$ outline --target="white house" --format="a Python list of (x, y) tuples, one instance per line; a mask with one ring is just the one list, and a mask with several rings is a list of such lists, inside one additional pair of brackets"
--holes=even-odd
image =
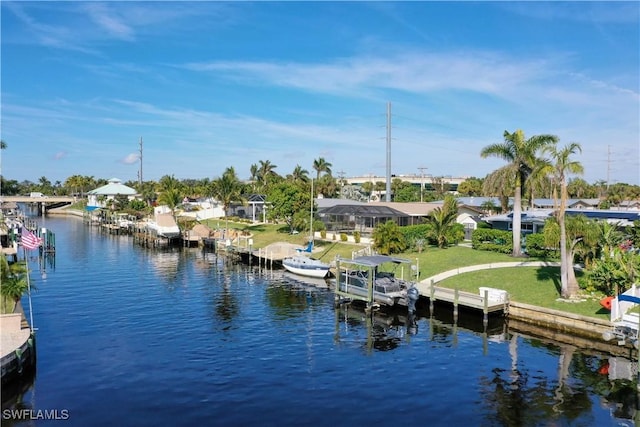
[(134, 199), (137, 193), (136, 190), (121, 183), (121, 180), (116, 178), (112, 178), (108, 180), (108, 184), (95, 189), (88, 192), (87, 210), (91, 211), (97, 208), (103, 208), (107, 206), (109, 200), (115, 199), (116, 196), (123, 195), (127, 196), (128, 200)]

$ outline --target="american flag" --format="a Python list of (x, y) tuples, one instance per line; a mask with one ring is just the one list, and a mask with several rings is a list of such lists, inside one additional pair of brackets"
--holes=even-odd
[(42, 239), (38, 237), (34, 234), (24, 227), (22, 227), (21, 236), (21, 241), (22, 245), (25, 249), (32, 250), (38, 248), (42, 243)]

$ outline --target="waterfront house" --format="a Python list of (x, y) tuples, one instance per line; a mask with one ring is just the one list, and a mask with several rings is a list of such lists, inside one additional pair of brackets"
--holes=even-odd
[(112, 199), (113, 200), (119, 196), (126, 196), (128, 200), (134, 199), (137, 193), (136, 190), (121, 183), (121, 180), (117, 178), (111, 178), (106, 185), (100, 187), (90, 191), (86, 194), (88, 198), (87, 203), (87, 210), (92, 211), (99, 208), (106, 208)]

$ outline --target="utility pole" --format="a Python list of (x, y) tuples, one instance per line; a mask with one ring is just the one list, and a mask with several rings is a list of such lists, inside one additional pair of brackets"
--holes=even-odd
[(607, 190), (609, 189), (610, 181), (610, 167), (611, 159), (610, 161), (611, 153), (611, 147), (612, 146), (608, 145), (607, 160), (607, 179), (606, 186)]
[(387, 104), (387, 125), (386, 148), (386, 190), (385, 201), (390, 203), (391, 199), (391, 104), (389, 101)]
[(139, 144), (140, 148), (139, 149), (139, 158), (140, 162), (139, 173), (139, 181), (140, 191), (142, 191), (143, 177), (143, 142), (142, 137), (140, 137)]
[(420, 193), (420, 202), (423, 202), (424, 181), (424, 171), (428, 169), (427, 167), (418, 167), (418, 169), (421, 173)]

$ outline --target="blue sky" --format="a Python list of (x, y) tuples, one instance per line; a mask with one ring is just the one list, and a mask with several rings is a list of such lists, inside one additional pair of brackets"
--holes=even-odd
[(2, 175), (7, 179), (36, 181), (43, 175), (53, 182), (77, 174), (137, 181), (139, 138), (144, 139), (143, 178), (151, 181), (170, 174), (178, 178), (215, 178), (232, 165), (243, 180), (249, 178), (250, 165), (266, 159), (277, 165), (276, 172), (286, 176), (297, 164), (313, 173), (312, 160), (323, 157), (332, 164), (334, 175), (386, 174), (386, 103), (391, 102), (392, 174), (430, 174), (436, 176), (484, 176), (505, 163), (498, 159), (482, 159), (478, 153), (489, 144), (503, 141), (503, 131), (522, 129), (526, 135), (556, 134), (561, 145), (579, 141), (584, 152), (575, 158), (585, 166), (584, 179), (591, 183), (602, 180), (640, 185), (640, 7), (638, 2), (439, 2), (13, 2), (1, 1), (1, 137), (9, 146), (2, 153)]

